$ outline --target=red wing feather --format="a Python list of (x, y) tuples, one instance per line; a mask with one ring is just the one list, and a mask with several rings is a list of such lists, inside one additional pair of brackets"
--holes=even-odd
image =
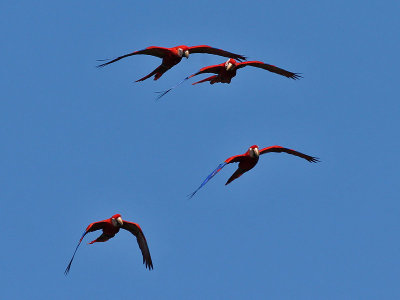
[(224, 161), (227, 163), (236, 163), (241, 161), (245, 156), (246, 155), (243, 154), (239, 155), (233, 156), (229, 158), (226, 160)]
[(90, 232), (96, 231), (100, 229), (103, 229), (104, 225), (108, 222), (106, 220), (102, 220), (104, 221), (95, 222), (88, 225), (84, 234), (80, 240), (80, 242), (81, 242), (86, 234)]
[(274, 152), (278, 153), (283, 152), (300, 157), (307, 160), (308, 161), (314, 163), (319, 162), (319, 159), (315, 157), (307, 155), (297, 151), (279, 146), (270, 146), (272, 147), (267, 147), (262, 149), (259, 151), (260, 155), (263, 154), (267, 153)]
[[(193, 77), (203, 73), (214, 73), (219, 74), (222, 69), (223, 71), (224, 65), (225, 64), (220, 64), (218, 65), (208, 66), (201, 69), (196, 73), (189, 76), (185, 78), (180, 82), (174, 86), (166, 90), (158, 92), (157, 93), (161, 94), (157, 97), (157, 101), (158, 100), (164, 96), (172, 90), (177, 87), (183, 83), (187, 80)], [(195, 84), (209, 80), (212, 77), (210, 77), (198, 82), (193, 83)]]
[(237, 69), (242, 68), (247, 66), (251, 66), (264, 69), (277, 74), (293, 79), (298, 79), (302, 77), (299, 73), (294, 73), (280, 68), (273, 65), (267, 64), (260, 61), (250, 61), (246, 62), (242, 62), (237, 65)]
[(189, 52), (192, 53), (205, 53), (210, 54), (217, 55), (229, 58), (233, 58), (240, 61), (242, 60), (246, 60), (246, 57), (241, 55), (237, 54), (231, 52), (216, 48), (206, 45), (198, 45), (200, 46), (195, 46), (189, 47)]
[(101, 64), (96, 67), (103, 67), (110, 64), (127, 57), (135, 55), (140, 55), (138, 54), (157, 56), (155, 57), (163, 58), (167, 53), (171, 51), (169, 48), (165, 48), (161, 47), (152, 46), (144, 49), (120, 56), (112, 60), (102, 64)]
[(224, 68), (225, 63), (221, 63), (223, 64), (209, 66), (202, 68), (196, 73), (188, 77), (190, 78), (200, 74), (207, 73), (212, 73), (219, 74)]
[(123, 223), (122, 228), (130, 232), (134, 235), (136, 236), (139, 247), (142, 253), (143, 258), (143, 262), (145, 265), (149, 270), (153, 269), (153, 265), (146, 239), (139, 225), (135, 223), (126, 221), (124, 219)]

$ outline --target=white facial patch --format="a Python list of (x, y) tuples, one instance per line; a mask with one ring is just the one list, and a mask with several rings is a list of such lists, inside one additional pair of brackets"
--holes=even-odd
[(254, 158), (259, 157), (259, 152), (257, 148), (249, 148), (249, 151), (250, 157)]
[(254, 148), (254, 153), (255, 151), (256, 156), (259, 156), (259, 149), (258, 148)]
[(178, 54), (181, 58), (183, 55), (183, 50), (180, 48), (178, 48)]
[(233, 68), (233, 64), (228, 61), (225, 65), (226, 70), (228, 71)]

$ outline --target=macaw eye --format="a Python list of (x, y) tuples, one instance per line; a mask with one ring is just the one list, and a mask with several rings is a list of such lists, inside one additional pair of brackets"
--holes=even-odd
[(183, 51), (180, 47), (178, 50), (178, 54), (181, 58), (183, 55)]

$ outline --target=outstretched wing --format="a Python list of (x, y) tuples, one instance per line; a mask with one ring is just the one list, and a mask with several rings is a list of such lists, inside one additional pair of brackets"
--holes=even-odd
[(194, 74), (191, 75), (187, 78), (190, 78), (196, 76), (200, 74), (207, 73), (212, 73), (219, 74), (225, 67), (225, 63), (221, 63), (223, 64), (214, 65), (201, 68), (199, 71)]
[(64, 273), (66, 275), (69, 273), (72, 262), (77, 251), (83, 239), (87, 233), (95, 231), (103, 228), (105, 223), (107, 222), (103, 221), (98, 221), (100, 222), (95, 222), (90, 224), (86, 229), (83, 234), (78, 243), (71, 259)]
[(216, 48), (206, 45), (198, 45), (200, 46), (195, 46), (189, 47), (189, 53), (205, 53), (210, 54), (217, 55), (229, 58), (233, 58), (239, 61), (244, 60), (246, 60), (246, 57), (241, 55), (237, 54), (231, 52)]
[(208, 66), (201, 69), (196, 73), (189, 76), (185, 78), (181, 81), (172, 87), (166, 90), (155, 92), (160, 94), (161, 95), (157, 96), (156, 100), (158, 100), (171, 91), (183, 83), (190, 78), (203, 73), (214, 73), (218, 74), (224, 67), (224, 63), (218, 65)]
[(276, 152), (278, 153), (283, 152), (300, 157), (307, 160), (308, 161), (314, 163), (319, 162), (319, 159), (315, 157), (307, 155), (297, 151), (279, 146), (270, 146), (272, 147), (267, 147), (262, 149), (259, 151), (260, 155), (263, 154), (272, 152)]
[(136, 236), (139, 247), (142, 253), (143, 258), (143, 262), (145, 265), (149, 270), (153, 269), (153, 266), (152, 261), (146, 239), (139, 225), (135, 223), (126, 221), (124, 219), (123, 223), (122, 228), (130, 232), (134, 235)]
[[(138, 54), (157, 56), (155, 57), (163, 58), (167, 53), (171, 51), (169, 48), (165, 48), (161, 47), (152, 46), (144, 49), (120, 56), (105, 63), (99, 65), (96, 67), (103, 67), (110, 64), (127, 57), (135, 55), (140, 55)], [(103, 61), (105, 60), (101, 60), (99, 61)]]
[(277, 74), (293, 79), (299, 79), (303, 77), (298, 73), (294, 73), (280, 68), (273, 65), (267, 64), (260, 61), (249, 61), (247, 62), (242, 62), (237, 65), (236, 69), (242, 68), (247, 66), (251, 66), (264, 69)]
[(196, 190), (192, 193), (187, 196), (190, 198), (192, 198), (198, 191), (200, 189), (210, 180), (225, 166), (230, 163), (239, 162), (244, 155), (237, 155), (229, 158), (222, 163), (218, 165), (218, 167), (209, 175), (207, 177)]

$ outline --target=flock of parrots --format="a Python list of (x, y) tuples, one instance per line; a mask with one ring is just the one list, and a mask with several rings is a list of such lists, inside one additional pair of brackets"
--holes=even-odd
[[(221, 64), (204, 67), (197, 72), (187, 77), (183, 80), (173, 87), (160, 93), (158, 99), (162, 97), (179, 85), (185, 81), (195, 76), (205, 73), (209, 73), (216, 74), (194, 83), (193, 85), (207, 81), (211, 84), (218, 83), (230, 83), (232, 78), (236, 76), (237, 70), (247, 66), (251, 66), (264, 69), (277, 74), (293, 79), (301, 79), (300, 74), (287, 71), (278, 67), (258, 61), (246, 61), (246, 57), (241, 55), (204, 45), (188, 47), (189, 46), (181, 45), (170, 48), (166, 48), (153, 46), (121, 56), (99, 65), (97, 67), (103, 67), (130, 56), (137, 55), (149, 55), (158, 57), (162, 59), (162, 64), (149, 74), (138, 80), (136, 82), (142, 81), (154, 76), (154, 80), (159, 79), (163, 74), (181, 61), (183, 57), (189, 58), (189, 54), (204, 53), (216, 55), (229, 58), (226, 62)], [(123, 220), (120, 214), (117, 214), (108, 219), (92, 223), (88, 226), (83, 234), (65, 271), (66, 276), (70, 270), (71, 265), (78, 248), (86, 234), (93, 231), (102, 230), (102, 234), (96, 239), (89, 243), (105, 242), (112, 238), (118, 233), (121, 228), (127, 230), (136, 236), (138, 244), (143, 256), (143, 262), (149, 270), (153, 269), (153, 264), (147, 242), (142, 230), (138, 224)], [(230, 183), (251, 169), (257, 164), (260, 155), (273, 152), (283, 152), (300, 157), (312, 163), (319, 162), (318, 158), (304, 154), (300, 152), (279, 146), (272, 146), (260, 149), (257, 145), (253, 145), (243, 154), (233, 156), (227, 159), (214, 170), (189, 197), (193, 197), (200, 189), (226, 165), (232, 163), (238, 163), (238, 168), (227, 181), (226, 185)]]

